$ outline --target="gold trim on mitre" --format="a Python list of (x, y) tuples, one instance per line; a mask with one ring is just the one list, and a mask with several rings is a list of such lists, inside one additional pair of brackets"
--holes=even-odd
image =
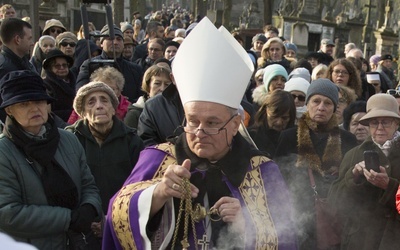
[(173, 61), (172, 70), (180, 96), (183, 105), (188, 102), (195, 101), (204, 101), (217, 103), (237, 109), (242, 99), (254, 69), (254, 66), (248, 54), (224, 27), (220, 28), (218, 31), (206, 16), (196, 26), (185, 39), (181, 45)]

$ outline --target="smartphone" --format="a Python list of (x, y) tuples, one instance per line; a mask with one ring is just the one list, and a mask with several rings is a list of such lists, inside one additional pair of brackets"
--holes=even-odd
[(365, 166), (367, 170), (373, 170), (376, 172), (380, 173), (380, 169), (379, 167), (380, 165), (379, 160), (379, 156), (377, 151), (371, 150), (366, 150), (368, 151), (364, 151), (364, 158)]

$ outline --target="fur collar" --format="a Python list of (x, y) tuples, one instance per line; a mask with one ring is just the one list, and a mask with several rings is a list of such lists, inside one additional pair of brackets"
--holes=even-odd
[(254, 89), (252, 94), (253, 102), (257, 103), (260, 107), (264, 103), (268, 95), (268, 93), (264, 85), (265, 84), (262, 84)]
[[(342, 158), (341, 145), (340, 131), (337, 124), (337, 120), (334, 114), (327, 125), (322, 126), (311, 120), (307, 111), (299, 120), (297, 137), (298, 145), (298, 156), (296, 164), (296, 167), (303, 167), (307, 166), (323, 175), (337, 172)], [(328, 133), (327, 143), (323, 153), (322, 160), (317, 154), (311, 139), (311, 133)]]

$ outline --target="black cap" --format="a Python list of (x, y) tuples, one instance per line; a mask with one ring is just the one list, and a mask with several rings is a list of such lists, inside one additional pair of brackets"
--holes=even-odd
[(389, 54), (386, 54), (382, 56), (381, 59), (382, 60), (389, 60), (393, 61), (393, 56)]
[(24, 70), (22, 71), (13, 71), (6, 74), (0, 81), (0, 90), (1, 96), (3, 101), (0, 108), (4, 108), (11, 105), (18, 103), (29, 101), (34, 101), (47, 100), (48, 103), (53, 102), (55, 99), (51, 97), (47, 94), (45, 86), (43, 81), (41, 77), (35, 72)]

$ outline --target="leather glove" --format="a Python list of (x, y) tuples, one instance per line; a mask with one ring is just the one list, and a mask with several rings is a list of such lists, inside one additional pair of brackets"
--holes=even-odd
[(69, 228), (77, 232), (81, 232), (86, 233), (90, 231), (92, 222), (94, 222), (98, 214), (94, 206), (90, 204), (84, 204), (76, 210), (72, 210), (71, 215), (71, 219), (70, 226)]

